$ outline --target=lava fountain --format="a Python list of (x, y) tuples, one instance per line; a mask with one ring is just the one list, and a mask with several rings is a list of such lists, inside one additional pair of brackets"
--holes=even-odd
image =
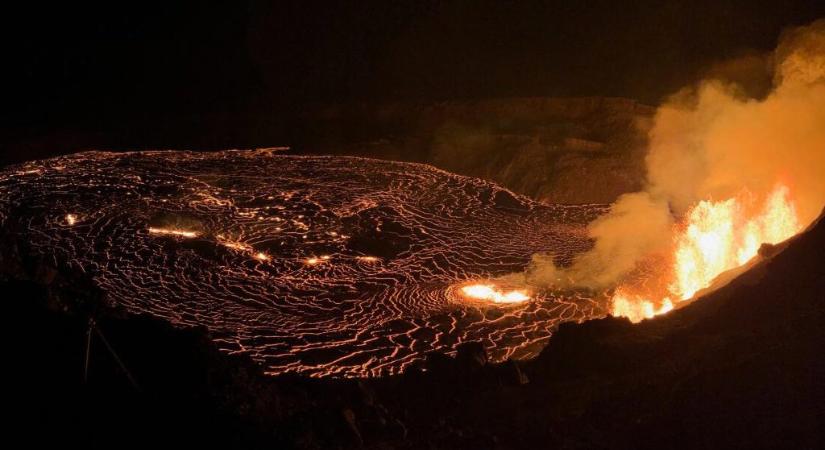
[[(606, 288), (618, 287), (613, 295), (612, 312), (636, 321), (659, 314), (725, 281), (713, 282), (720, 274), (749, 263), (759, 252), (761, 244), (775, 244), (790, 238), (818, 217), (825, 202), (825, 126), (825, 19), (784, 31), (765, 69), (774, 71), (772, 90), (757, 97), (749, 97), (746, 89), (721, 79), (706, 79), (675, 94), (657, 109), (648, 134), (647, 175), (643, 191), (620, 197), (609, 213), (588, 230), (596, 242), (594, 250), (578, 260), (571, 269), (557, 270), (552, 265), (546, 273), (578, 276), (574, 281), (587, 287)], [(653, 269), (653, 276), (641, 274), (646, 266)]]
[(655, 293), (644, 295), (628, 293), (635, 289), (631, 286), (620, 286), (612, 297), (612, 315), (628, 317), (635, 322), (673, 310), (674, 303), (689, 300), (698, 292), (711, 286), (714, 280), (722, 273), (746, 264), (757, 255), (761, 244), (776, 244), (790, 238), (802, 229), (789, 190), (785, 185), (778, 184), (761, 204), (756, 203), (753, 195), (746, 191), (735, 197), (720, 201), (703, 200), (689, 210), (683, 222), (675, 226), (670, 268), (662, 275), (667, 278), (667, 293), (656, 297)]

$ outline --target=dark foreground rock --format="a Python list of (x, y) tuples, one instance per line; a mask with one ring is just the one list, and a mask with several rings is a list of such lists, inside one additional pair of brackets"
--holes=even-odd
[[(476, 345), (466, 345), (456, 357), (432, 354), (422, 366), (401, 376), (364, 380), (305, 379), (291, 376), (267, 377), (248, 359), (217, 352), (204, 329), (177, 329), (150, 317), (129, 317), (105, 305), (105, 300), (80, 273), (61, 273), (43, 262), (26, 261), (25, 250), (4, 241), (3, 327), (9, 352), (5, 365), (7, 440), (22, 438), (29, 447), (55, 443), (72, 448), (170, 446), (240, 448), (821, 448), (825, 409), (825, 362), (820, 354), (825, 340), (822, 324), (825, 311), (825, 222), (821, 222), (768, 259), (716, 292), (666, 316), (636, 325), (613, 318), (563, 325), (537, 359), (523, 363), (488, 364)], [(90, 315), (103, 336), (93, 335), (87, 382), (83, 382), (86, 335)]]

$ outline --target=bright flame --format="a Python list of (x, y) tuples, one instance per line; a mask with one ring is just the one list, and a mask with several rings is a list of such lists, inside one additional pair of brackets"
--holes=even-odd
[(78, 219), (77, 215), (73, 214), (66, 214), (65, 218), (66, 222), (69, 226), (73, 226), (77, 223)]
[(523, 290), (517, 290), (503, 291), (490, 284), (473, 284), (462, 287), (462, 293), (467, 297), (478, 300), (491, 301), (494, 303), (520, 303), (529, 300), (530, 298), (527, 292)]
[[(669, 293), (679, 301), (689, 300), (699, 291), (710, 286), (714, 279), (722, 273), (745, 264), (757, 255), (759, 248), (763, 243), (776, 244), (789, 238), (801, 230), (794, 204), (789, 198), (789, 188), (779, 184), (768, 196), (761, 208), (753, 212), (751, 196), (744, 194), (722, 201), (701, 201), (688, 212), (684, 223), (677, 232), (674, 243), (673, 264), (670, 274)], [(639, 296), (628, 295), (620, 287), (612, 297), (613, 315), (627, 317), (635, 322), (669, 311), (673, 306), (669, 295), (658, 302)], [(661, 305), (658, 309), (655, 304)]]
[(683, 233), (677, 236), (674, 268), (675, 280), (668, 289), (682, 301), (691, 298), (696, 292), (709, 286), (720, 273), (745, 264), (756, 255), (761, 243), (776, 244), (794, 235), (801, 229), (794, 206), (789, 199), (788, 188), (780, 185), (769, 195), (762, 208), (756, 215), (748, 217), (746, 201), (740, 196), (720, 202), (702, 201), (688, 213), (687, 225)]
[(256, 259), (260, 261), (268, 261), (272, 258), (270, 256), (263, 252), (257, 252), (252, 256)]
[(193, 238), (198, 236), (198, 232), (186, 230), (174, 228), (162, 228), (150, 227), (147, 231), (151, 234), (166, 235), (170, 235), (188, 238)]
[(620, 316), (629, 318), (633, 323), (669, 312), (673, 309), (673, 304), (670, 298), (664, 298), (658, 308), (655, 306), (654, 302), (644, 297), (624, 293), (620, 289), (613, 295), (613, 316)]

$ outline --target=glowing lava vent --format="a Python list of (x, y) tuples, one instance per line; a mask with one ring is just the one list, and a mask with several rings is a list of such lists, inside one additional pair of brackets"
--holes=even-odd
[(493, 284), (478, 283), (480, 284), (472, 284), (461, 287), (462, 294), (466, 297), (475, 300), (485, 301), (500, 304), (513, 304), (526, 302), (531, 298), (527, 290), (521, 289), (512, 289), (508, 290), (499, 288)]
[(688, 211), (683, 222), (676, 226), (670, 267), (662, 276), (667, 279), (667, 293), (658, 294), (632, 294), (634, 286), (624, 286), (617, 289), (612, 300), (612, 315), (629, 317), (634, 322), (670, 311), (676, 302), (689, 300), (698, 292), (709, 287), (720, 274), (743, 265), (756, 256), (762, 244), (775, 244), (790, 238), (802, 229), (788, 187), (780, 184), (760, 203), (747, 191), (735, 197), (720, 201), (701, 201)]

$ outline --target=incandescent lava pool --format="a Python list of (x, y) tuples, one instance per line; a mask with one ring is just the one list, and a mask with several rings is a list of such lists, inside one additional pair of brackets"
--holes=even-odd
[(293, 372), (311, 376), (374, 376), (398, 373), (435, 349), (450, 354), (460, 342), (482, 341), (493, 361), (534, 356), (560, 323), (605, 315), (603, 304), (581, 293), (541, 292), (499, 294), (487, 283), (496, 277), (523, 270), (533, 253), (550, 251), (563, 263), (590, 246), (584, 232), (585, 225), (605, 210), (599, 205), (564, 206), (539, 204), (487, 181), (451, 174), (426, 165), (349, 157), (312, 157), (283, 155), (272, 149), (254, 151), (188, 152), (159, 151), (123, 153), (87, 152), (9, 167), (0, 172), (0, 228), (26, 247), (30, 254), (63, 268), (85, 273), (113, 304), (133, 313), (147, 313), (180, 326), (205, 326), (222, 351), (248, 354), (271, 374)]

